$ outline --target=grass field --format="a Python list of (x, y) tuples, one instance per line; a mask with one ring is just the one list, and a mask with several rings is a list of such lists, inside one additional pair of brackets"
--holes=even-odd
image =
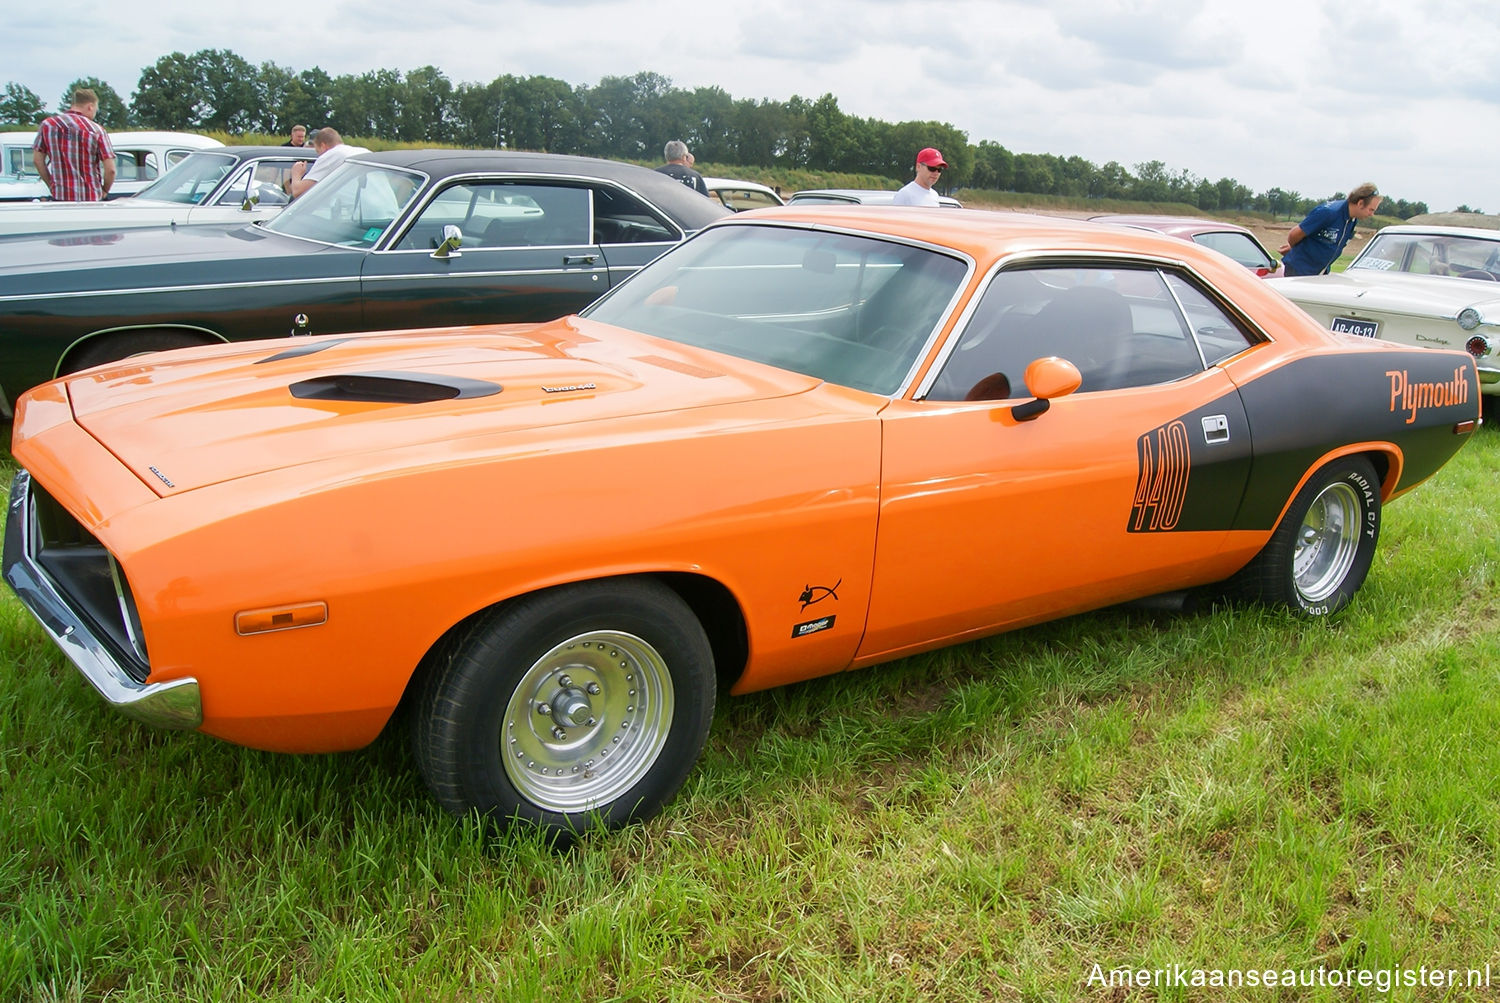
[[(1308, 624), (1252, 607), (1179, 614), (1117, 608), (855, 673), (721, 703), (702, 764), (658, 821), (553, 853), (522, 832), (494, 835), (443, 814), (426, 796), (398, 733), (357, 754), (294, 757), (247, 751), (192, 734), (154, 732), (108, 711), (5, 591), (0, 612), (0, 1000), (740, 1000), (747, 1001), (1500, 999), (1500, 506), (1496, 506), (1500, 435), (1487, 428), (1433, 481), (1387, 508), (1374, 570), (1354, 605), (1332, 624)], [(1323, 988), (1110, 989), (1094, 969), (1292, 970)], [(1343, 989), (1326, 984), (1357, 970), (1482, 969), (1491, 965), (1493, 988)]]

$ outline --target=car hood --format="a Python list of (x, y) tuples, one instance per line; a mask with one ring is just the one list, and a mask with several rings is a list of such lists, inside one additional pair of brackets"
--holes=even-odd
[(271, 470), (331, 460), (347, 463), (346, 477), (375, 462), (365, 458), (418, 446), (426, 458), (459, 452), (459, 440), (545, 428), (559, 440), (584, 423), (607, 422), (614, 431), (622, 419), (803, 393), (821, 383), (811, 378), (572, 317), (542, 325), (510, 325), (252, 342), (166, 353), (89, 370), (64, 381), (75, 421), (163, 497)]
[(74, 230), (57, 233), (0, 237), (0, 296), (42, 297), (50, 294), (134, 289), (253, 279), (257, 261), (274, 261), (277, 277), (297, 271), (284, 265), (288, 254), (323, 255), (327, 260), (342, 259), (344, 274), (352, 272), (344, 256), (363, 252), (275, 234), (252, 224), (235, 224)]
[(1475, 307), (1487, 319), (1500, 319), (1500, 284), (1445, 277), (1382, 272), (1371, 269), (1356, 269), (1337, 274), (1267, 279), (1267, 285), (1297, 303), (1424, 316), (1454, 317), (1466, 307)]

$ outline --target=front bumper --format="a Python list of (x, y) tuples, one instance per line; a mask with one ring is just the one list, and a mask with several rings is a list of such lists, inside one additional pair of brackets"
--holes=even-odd
[(39, 528), (30, 475), (22, 469), (13, 482), (4, 538), (3, 573), (5, 580), (71, 662), (108, 703), (126, 715), (153, 726), (177, 729), (194, 729), (202, 723), (202, 706), (197, 679), (181, 678), (158, 684), (140, 682), (134, 677), (92, 617), (84, 612), (81, 604), (75, 604), (39, 560), (44, 541)]

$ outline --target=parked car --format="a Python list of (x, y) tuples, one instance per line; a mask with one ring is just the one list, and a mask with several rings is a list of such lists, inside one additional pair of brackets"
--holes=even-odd
[(711, 197), (717, 199), (727, 208), (736, 212), (785, 204), (784, 201), (775, 189), (768, 186), (748, 181), (710, 177), (704, 177)]
[[(894, 190), (836, 189), (800, 190), (787, 200), (788, 204), (802, 205), (813, 204), (845, 204), (890, 205), (896, 193)], [(939, 195), (940, 206), (950, 208), (962, 208), (962, 203), (955, 198)]]
[(1141, 596), (1211, 585), (1321, 619), (1350, 604), (1371, 566), (1384, 504), (1431, 476), (1470, 438), (1479, 414), (1472, 358), (1332, 335), (1224, 256), (1152, 233), (1013, 214), (785, 207), (729, 216), (653, 263), (581, 314), (538, 325), (481, 326), (228, 345), (125, 360), (33, 389), (17, 409), (4, 577), (104, 699), (137, 718), (260, 748), (299, 752), (351, 749), (372, 741), (404, 699), (418, 766), (442, 805), (562, 831), (651, 817), (681, 785), (705, 742), (717, 698), (852, 669)]
[(7, 413), (18, 392), (58, 375), (147, 351), (232, 340), (422, 326), (550, 319), (579, 309), (655, 257), (727, 210), (653, 170), (601, 160), (520, 153), (410, 150), (361, 155), (264, 224), (99, 230), (0, 238), (0, 405)]
[(317, 154), (310, 148), (230, 146), (191, 153), (135, 197), (98, 202), (0, 203), (0, 236), (84, 229), (123, 229), (152, 226), (247, 222), (275, 215), (291, 201), (286, 189), (293, 163), (314, 160)]
[(1089, 217), (1089, 221), (1145, 228), (1206, 246), (1225, 254), (1263, 278), (1284, 273), (1280, 263), (1249, 229), (1226, 221), (1169, 215), (1106, 214)]
[(1276, 279), (1272, 286), (1333, 331), (1424, 347), (1465, 349), (1476, 358), (1485, 395), (1500, 393), (1500, 252), (1500, 231), (1480, 228), (1394, 225), (1380, 229), (1343, 273)]
[[(127, 197), (142, 191), (167, 170), (194, 151), (224, 146), (218, 140), (189, 133), (142, 131), (109, 133), (116, 160), (116, 178), (108, 194), (109, 200)], [(50, 192), (41, 181), (32, 162), (32, 150), (36, 132), (0, 133), (6, 177), (0, 178), (0, 202), (50, 201)]]

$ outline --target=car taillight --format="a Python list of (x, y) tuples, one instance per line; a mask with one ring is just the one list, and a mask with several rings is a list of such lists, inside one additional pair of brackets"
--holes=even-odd
[(1465, 349), (1473, 356), (1477, 359), (1486, 357), (1490, 354), (1491, 348), (1488, 339), (1481, 335), (1474, 335), (1467, 340), (1465, 344)]

